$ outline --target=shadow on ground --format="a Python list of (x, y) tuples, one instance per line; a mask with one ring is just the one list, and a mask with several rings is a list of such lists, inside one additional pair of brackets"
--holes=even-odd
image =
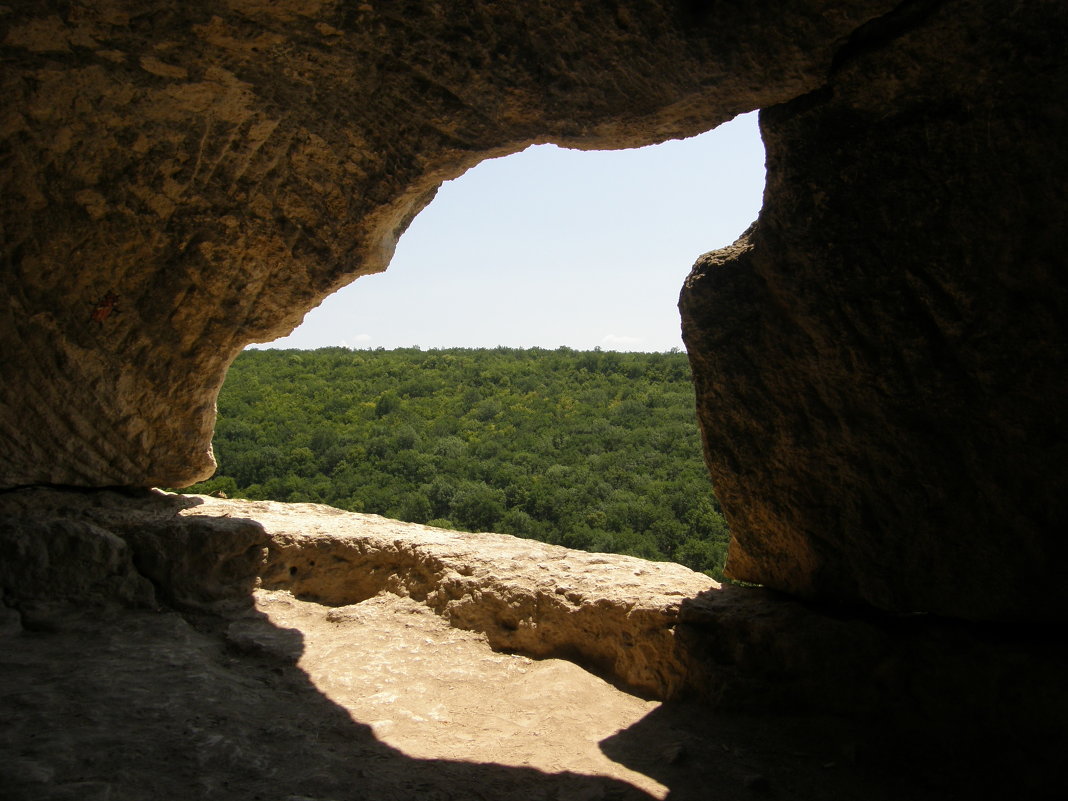
[(107, 613), (66, 610), (35, 619), (35, 630), (5, 638), (4, 656), (0, 661), (0, 704), (5, 722), (0, 740), (0, 796), (11, 801), (61, 798), (82, 801), (139, 799), (320, 799), (384, 801), (388, 799), (645, 799), (651, 797), (628, 785), (603, 778), (486, 764), (412, 759), (376, 740), (369, 726), (352, 720), (347, 712), (324, 697), (290, 659), (277, 655), (283, 649), (297, 656), (303, 648), (299, 631), (277, 629), (269, 653), (246, 649), (225, 637), (226, 621), (215, 616), (113, 610)]
[[(0, 739), (0, 796), (11, 801), (50, 799), (129, 801), (145, 799), (261, 799), (265, 801), (492, 799), (566, 800), (649, 799), (655, 797), (611, 778), (493, 765), (494, 754), (486, 754), (486, 763), (414, 759), (378, 740), (367, 723), (357, 721), (318, 690), (296, 663), (304, 648), (301, 632), (260, 623), (254, 640), (233, 635), (233, 621), (213, 614), (169, 611), (83, 610), (67, 607), (32, 616), (31, 629), (6, 638), (0, 665), (0, 704), (5, 722)], [(858, 768), (852, 734), (834, 720), (719, 716), (700, 706), (666, 703), (635, 725), (601, 743), (608, 757), (661, 782), (675, 799), (745, 799), (765, 796), (800, 799), (940, 797), (905, 789), (907, 774), (898, 782)], [(248, 630), (246, 612), (238, 632)]]
[[(175, 515), (191, 501), (173, 498), (123, 506), (133, 510), (113, 534), (93, 532), (95, 513), (82, 510), (74, 524), (68, 511), (43, 509), (40, 495), (25, 501), (11, 495), (0, 504), (0, 555), (11, 569), (0, 567), (4, 598), (0, 611), (0, 793), (2, 800), (140, 801), (144, 800), (383, 801), (454, 799), (577, 801), (648, 799), (657, 797), (613, 778), (495, 764), (494, 752), (478, 762), (414, 758), (378, 740), (371, 727), (325, 696), (297, 664), (306, 647), (302, 631), (275, 625), (264, 615), (249, 610), (252, 585), (246, 580), (267, 537), (255, 520), (186, 518), (176, 527)], [(759, 716), (721, 713), (699, 704), (665, 703), (625, 730), (600, 741), (602, 751), (613, 761), (660, 783), (673, 801), (739, 801), (756, 798), (885, 800), (987, 797), (971, 766), (902, 761), (839, 717), (771, 712)], [(724, 649), (708, 652), (719, 662), (730, 658), (747, 677), (755, 675), (727, 641), (776, 644), (777, 638), (728, 635), (730, 623), (718, 606), (730, 593), (693, 601), (688, 625), (707, 639), (714, 621)], [(132, 608), (143, 596), (167, 600), (165, 608)], [(121, 559), (125, 540), (134, 543), (136, 571)], [(774, 676), (759, 675), (761, 684), (774, 694)], [(749, 629), (760, 616), (742, 608)], [(734, 686), (759, 691), (749, 678)], [(146, 575), (156, 592), (144, 595)]]
[[(457, 799), (646, 799), (651, 797), (628, 784), (608, 778), (496, 765), (490, 753), (484, 763), (412, 758), (376, 739), (370, 727), (324, 696), (296, 664), (305, 648), (301, 631), (273, 626), (263, 615), (250, 611), (249, 566), (256, 562), (267, 535), (254, 520), (188, 518), (175, 525), (178, 513), (196, 499), (138, 495), (122, 503), (128, 514), (119, 522), (108, 511), (119, 497), (64, 494), (54, 509), (41, 500), (54, 496), (31, 492), (6, 494), (0, 512), (0, 554), (7, 566), (0, 577), (4, 603), (0, 607), (0, 797), (7, 801), (116, 801), (226, 799), (367, 801)], [(246, 637), (251, 617), (255, 622), (256, 637)], [(153, 597), (168, 605), (153, 609)]]

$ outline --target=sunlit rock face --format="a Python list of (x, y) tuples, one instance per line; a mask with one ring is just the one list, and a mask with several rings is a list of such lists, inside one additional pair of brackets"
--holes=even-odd
[(767, 149), (768, 185), (759, 224), (731, 248), (702, 257), (687, 281), (682, 308), (713, 480), (729, 514), (734, 537), (729, 566), (732, 575), (801, 595), (972, 618), (1063, 617), (1068, 611), (1068, 590), (1064, 581), (1066, 513), (1065, 411), (1068, 407), (1065, 252), (1066, 109), (1063, 101), (1068, 69), (1062, 53), (1068, 25), (1064, 3), (966, 2), (935, 4), (890, 17), (858, 34), (838, 59), (824, 89), (765, 111), (760, 118)]
[(682, 305), (713, 477), (736, 532), (730, 568), (739, 577), (803, 595), (980, 618), (1065, 613), (1063, 582), (1051, 580), (1064, 552), (1055, 534), (1064, 525), (1064, 270), (1064, 4), (1053, 0), (891, 3), (863, 0), (726, 3), (671, 2), (360, 3), (295, 0), (17, 2), (0, 7), (2, 240), (0, 324), (0, 486), (32, 484), (179, 486), (210, 475), (214, 401), (229, 361), (245, 344), (285, 334), (321, 299), (355, 277), (385, 268), (400, 233), (442, 182), (485, 158), (546, 141), (587, 148), (636, 146), (703, 131), (741, 112), (763, 107), (769, 171), (766, 207), (745, 245), (702, 261), (688, 282)]

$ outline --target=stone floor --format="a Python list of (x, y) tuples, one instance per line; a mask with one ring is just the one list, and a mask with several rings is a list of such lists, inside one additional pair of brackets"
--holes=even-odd
[(568, 661), (540, 660), (490, 650), (483, 635), (452, 628), (420, 603), (387, 593), (350, 606), (328, 607), (296, 599), (285, 591), (259, 591), (255, 609), (227, 617), (169, 612), (85, 610), (41, 604), (7, 626), (0, 647), (0, 784), (4, 800), (68, 799), (82, 801), (161, 799), (251, 799), (301, 801), (509, 799), (594, 801), (598, 799), (929, 799), (955, 797), (940, 781), (867, 755), (846, 726), (832, 720), (723, 716), (696, 706), (658, 703), (627, 694)]

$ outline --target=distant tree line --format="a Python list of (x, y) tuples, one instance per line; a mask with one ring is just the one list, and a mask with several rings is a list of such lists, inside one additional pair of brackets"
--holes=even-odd
[(317, 503), (458, 530), (507, 533), (580, 549), (675, 561), (720, 578), (729, 534), (702, 460), (689, 366), (684, 354), (498, 348), (492, 349), (248, 350), (233, 363), (221, 393), (214, 447), (219, 466), (216, 476), (185, 491), (245, 498)]

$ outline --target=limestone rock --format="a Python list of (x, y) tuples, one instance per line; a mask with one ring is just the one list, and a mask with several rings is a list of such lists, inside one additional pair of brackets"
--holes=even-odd
[[(115, 571), (113, 553), (84, 553), (84, 559), (57, 559), (65, 572), (54, 575), (36, 567), (39, 552), (58, 552), (90, 531), (123, 556), (132, 579), (147, 587), (150, 578), (161, 601), (180, 607), (219, 612), (251, 606), (254, 586), (289, 590), (299, 597), (338, 607), (354, 605), (382, 593), (414, 598), (458, 628), (484, 633), (491, 647), (537, 656), (573, 659), (628, 687), (658, 698), (694, 692), (694, 669), (676, 643), (676, 626), (683, 601), (719, 586), (709, 578), (674, 563), (656, 563), (625, 556), (585, 553), (506, 535), (453, 532), (315, 505), (231, 500), (150, 492), (127, 494), (27, 489), (0, 494), (0, 514), (45, 521), (35, 537), (18, 536), (26, 553), (13, 551), (0, 577), (15, 600), (84, 597), (83, 586)], [(234, 627), (232, 641), (253, 647), (262, 637), (243, 623)]]
[(111, 532), (89, 522), (5, 515), (0, 515), (0, 595), (19, 599), (22, 603), (45, 604), (79, 603), (88, 604), (116, 604), (150, 607), (156, 605), (153, 586), (133, 567), (131, 550), (125, 541)]
[(630, 147), (703, 131), (739, 112), (761, 107), (769, 160), (765, 210), (738, 254), (704, 259), (689, 279), (682, 307), (711, 472), (736, 536), (729, 565), (735, 576), (802, 596), (972, 618), (1068, 617), (1068, 592), (1057, 571), (1067, 558), (1066, 351), (1064, 88), (1068, 10), (1058, 0), (913, 2), (826, 0), (737, 3), (492, 3), (188, 2), (91, 0), (74, 5), (15, 2), (0, 8), (0, 153), (0, 278), (0, 485), (180, 486), (210, 475), (214, 404), (226, 367), (242, 346), (287, 332), (330, 291), (387, 265), (398, 235), (441, 183), (483, 159), (547, 141), (582, 147)]
[(68, 492), (28, 489), (0, 494), (0, 587), (20, 600), (132, 604), (154, 606), (158, 600), (184, 608), (211, 609), (235, 604), (247, 606), (264, 561), (267, 539), (262, 527), (253, 521), (229, 518), (223, 514), (212, 520), (181, 515), (183, 509), (200, 503), (200, 499), (153, 492), (122, 493)]
[(386, 266), (398, 237), (440, 184), (480, 161), (544, 141), (585, 148), (638, 146), (703, 131), (741, 112), (761, 107), (768, 169), (765, 209), (737, 254), (705, 258), (688, 280), (682, 305), (710, 468), (735, 536), (729, 567), (734, 576), (808, 598), (975, 619), (1068, 619), (1068, 592), (1059, 572), (1068, 557), (1068, 475), (1065, 220), (1068, 6), (1058, 0), (791, 0), (787, 2), (445, 3), (238, 2), (89, 0), (73, 5), (21, 2), (0, 6), (0, 193), (0, 485), (180, 486), (210, 475), (214, 402), (228, 364), (244, 345), (286, 333), (330, 291)]
[[(974, 799), (985, 794), (966, 792), (980, 780), (953, 766), (894, 762), (886, 772), (851, 763), (826, 770), (852, 732), (848, 725), (775, 716), (734, 716), (647, 701), (628, 695), (567, 662), (491, 652), (481, 636), (452, 628), (419, 602), (389, 594), (335, 609), (294, 599), (283, 591), (255, 591), (258, 609), (221, 631), (211, 615), (132, 610), (106, 616), (85, 609), (59, 627), (0, 642), (0, 785), (4, 801), (143, 801), (148, 798), (189, 801), (412, 801), (526, 800), (689, 801), (750, 799), (744, 779), (758, 770), (793, 800), (942, 801), (947, 785)], [(685, 743), (686, 759), (671, 763), (663, 757), (665, 743)], [(1008, 772), (1012, 793), (1041, 798)], [(926, 772), (937, 778), (933, 789), (916, 777)]]
[(230, 360), (249, 342), (266, 341), (289, 331), (324, 297), (357, 277), (385, 269), (399, 235), (441, 184), (482, 160), (548, 141), (582, 148), (631, 147), (699, 133), (742, 112), (790, 99), (820, 85), (836, 51), (859, 25), (893, 5), (889, 0), (794, 0), (772, 4), (616, 3), (375, 3), (243, 1), (239, 3), (90, 0), (67, 9), (17, 1), (0, 10), (2, 186), (0, 288), (0, 487), (27, 484), (181, 486), (211, 475), (214, 401)]
[(858, 32), (821, 90), (761, 112), (769, 173), (760, 221), (734, 247), (701, 257), (687, 281), (681, 301), (684, 335), (694, 370), (700, 419), (713, 481), (731, 526), (730, 575), (800, 596), (974, 619), (1068, 619), (1068, 586), (1061, 575), (1068, 556), (1068, 428), (1068, 285), (1065, 258), (1066, 113), (1059, 88), (1068, 82), (1062, 44), (1068, 34), (1068, 8), (1064, 4), (965, 0), (942, 4), (911, 4)]
[(168, 601), (176, 605), (197, 607), (230, 601), (246, 602), (266, 556), (267, 538), (261, 526), (254, 521), (225, 518), (203, 522), (195, 518), (181, 518), (180, 526), (170, 521), (161, 521), (155, 525), (117, 526), (119, 533), (129, 542), (135, 553), (138, 570), (165, 591)]
[(332, 289), (386, 266), (397, 237), (442, 182), (483, 159), (546, 140), (584, 148), (633, 146), (702, 131), (742, 111), (761, 107), (769, 157), (766, 206), (741, 255), (702, 262), (688, 282), (683, 309), (711, 471), (737, 538), (730, 557), (733, 575), (800, 595), (975, 618), (1068, 617), (1068, 594), (1056, 571), (1066, 555), (1064, 272), (1065, 3), (964, 0), (907, 3), (816, 0), (705, 5), (693, 2), (578, 4), (260, 2), (139, 4), (94, 0), (71, 6), (11, 2), (0, 9), (2, 188), (0, 287), (0, 485), (179, 486), (210, 474), (214, 402), (227, 365), (243, 345), (284, 333)]
[[(477, 670), (436, 666), (443, 650), (492, 645), (498, 654), (480, 653), (495, 671), (515, 652), (538, 658), (561, 657), (593, 668), (603, 677), (656, 698), (686, 699), (705, 706), (671, 705), (601, 743), (610, 757), (673, 787), (685, 775), (754, 770), (744, 753), (719, 763), (725, 715), (759, 715), (751, 724), (759, 750), (780, 724), (831, 716), (876, 738), (802, 741), (824, 752), (817, 767), (842, 753), (881, 753), (887, 743), (897, 760), (907, 744), (920, 751), (1031, 766), (1027, 781), (1037, 789), (1063, 774), (1068, 656), (1046, 633), (1017, 627), (966, 626), (924, 615), (894, 616), (812, 607), (764, 589), (724, 587), (679, 565), (589, 554), (497, 534), (464, 534), (315, 506), (178, 496), (33, 488), (1, 493), (0, 712), (15, 725), (0, 729), (0, 779), (4, 787), (37, 788), (13, 797), (39, 797), (55, 776), (76, 783), (84, 769), (74, 756), (114, 741), (115, 698), (130, 698), (138, 715), (130, 741), (148, 737), (115, 786), (166, 798), (155, 777), (173, 775), (157, 755), (192, 751), (208, 797), (229, 797), (213, 784), (232, 776), (233, 764), (247, 775), (248, 761), (293, 728), (268, 723), (279, 717), (321, 721), (336, 717), (335, 703), (382, 729), (398, 715), (396, 677), (415, 676), (414, 695), (425, 694), (428, 682), (447, 688), (461, 674), (466, 683)], [(527, 693), (533, 722), (571, 714), (537, 707), (553, 676), (579, 676), (576, 666), (540, 667), (537, 689), (519, 675), (515, 661), (505, 672), (509, 686)], [(265, 767), (287, 774), (324, 759), (332, 772), (322, 778), (336, 787), (336, 763), (307, 744)], [(439, 731), (450, 719), (434, 701), (423, 696), (412, 713), (433, 718)], [(39, 725), (56, 741), (55, 756), (24, 747)], [(263, 694), (283, 693), (296, 706), (259, 712)], [(772, 751), (766, 768), (778, 778), (784, 752)], [(150, 568), (160, 608), (137, 568)], [(417, 743), (418, 721), (396, 728)], [(387, 684), (367, 697), (366, 677)], [(632, 711), (648, 701), (616, 699)], [(343, 709), (339, 730), (355, 734)]]
[(457, 627), (484, 633), (492, 647), (539, 657), (565, 657), (586, 665), (634, 690), (661, 698), (692, 691), (691, 667), (674, 641), (681, 602), (717, 586), (711, 579), (674, 563), (656, 563), (625, 556), (581, 552), (506, 535), (461, 533), (394, 521), (372, 515), (351, 514), (316, 505), (209, 500), (187, 511), (191, 515), (218, 515), (221, 508), (231, 515), (251, 518), (264, 528), (271, 543), (262, 575), (263, 587), (289, 590), (298, 596), (337, 606), (356, 604), (385, 591), (419, 600)]

